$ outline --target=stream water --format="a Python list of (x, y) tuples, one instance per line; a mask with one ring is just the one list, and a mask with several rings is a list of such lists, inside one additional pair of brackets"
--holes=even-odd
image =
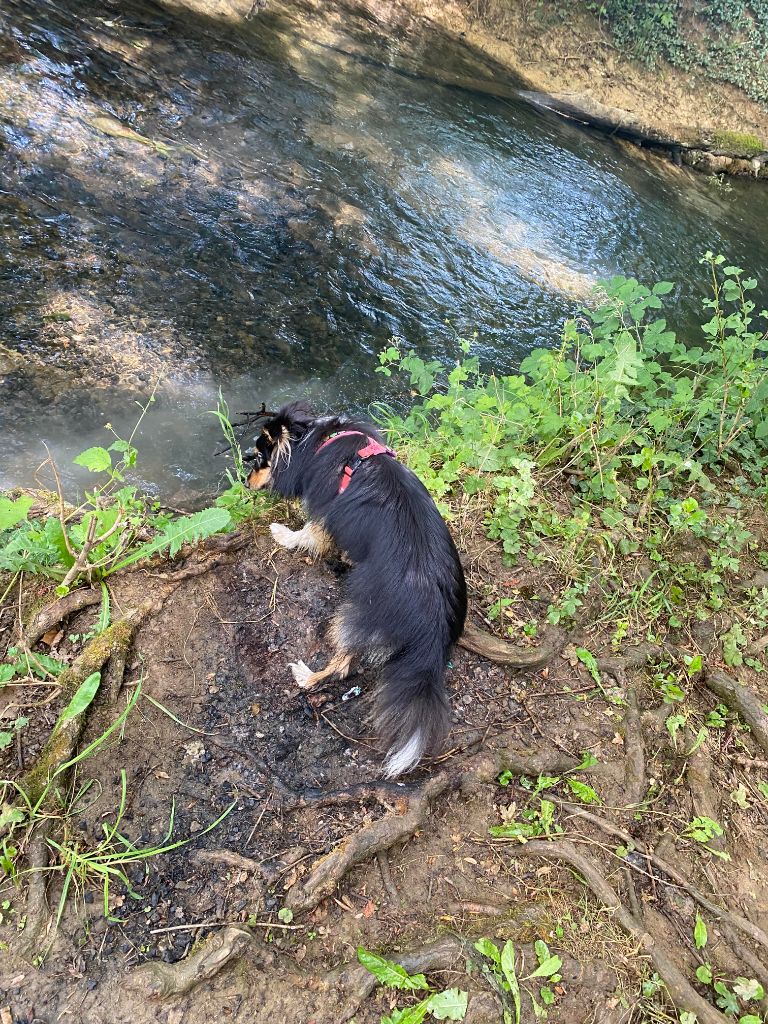
[[(705, 285), (697, 257), (708, 248), (720, 250), (767, 281), (768, 191), (753, 182), (718, 183), (649, 164), (634, 152), (514, 99), (514, 81), (465, 46), (417, 24), (391, 4), (380, 4), (376, 20), (359, 7), (328, 3), (317, 9), (273, 2), (246, 18), (250, 3), (151, 3), (138, 0), (6, 0), (0, 13), (0, 488), (33, 481), (47, 443), (68, 480), (74, 453), (106, 440), (105, 422), (125, 433), (159, 377), (158, 396), (139, 433), (142, 481), (172, 503), (193, 502), (213, 488), (222, 467), (212, 457), (219, 429), (210, 415), (220, 387), (234, 411), (309, 393), (320, 407), (361, 407), (392, 394), (374, 369), (376, 353), (394, 334), (424, 354), (453, 358), (458, 336), (474, 333), (485, 365), (509, 371), (531, 347), (555, 343), (563, 317), (577, 307), (595, 279), (617, 273), (683, 282), (694, 297)], [(447, 74), (508, 84), (509, 99), (437, 82)], [(679, 299), (675, 317), (693, 332), (699, 310)]]

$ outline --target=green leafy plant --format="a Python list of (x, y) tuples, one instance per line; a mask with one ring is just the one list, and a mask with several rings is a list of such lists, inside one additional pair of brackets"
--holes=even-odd
[(463, 1020), (467, 1009), (468, 994), (455, 988), (436, 992), (430, 988), (423, 974), (410, 976), (403, 967), (367, 950), (358, 946), (357, 954), (359, 962), (384, 986), (400, 991), (413, 992), (424, 991), (430, 993), (418, 1003), (407, 1008), (394, 1010), (392, 1014), (381, 1018), (381, 1024), (420, 1024), (428, 1015), (437, 1020)]
[(537, 940), (534, 947), (537, 965), (531, 973), (522, 978), (518, 977), (515, 948), (511, 941), (507, 941), (500, 950), (490, 939), (483, 938), (474, 943), (474, 948), (481, 955), (480, 970), (502, 999), (504, 1024), (520, 1024), (522, 1008), (522, 987), (528, 982), (538, 981), (540, 1004), (529, 987), (523, 989), (528, 994), (537, 1020), (547, 1018), (547, 1007), (555, 1002), (555, 992), (550, 988), (561, 980), (562, 959), (552, 954), (544, 940)]

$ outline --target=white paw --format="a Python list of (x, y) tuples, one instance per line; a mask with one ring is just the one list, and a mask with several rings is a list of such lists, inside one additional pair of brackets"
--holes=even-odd
[(275, 542), (281, 546), (290, 549), (296, 546), (295, 532), (283, 525), (278, 523), (272, 523), (270, 526), (270, 531)]
[(298, 686), (303, 689), (312, 689), (311, 683), (308, 686), (308, 680), (312, 674), (312, 670), (301, 660), (296, 663), (289, 663), (294, 679)]

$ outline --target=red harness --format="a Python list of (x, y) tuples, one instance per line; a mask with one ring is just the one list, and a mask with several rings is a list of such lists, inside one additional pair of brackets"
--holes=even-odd
[(337, 494), (343, 493), (347, 488), (355, 471), (364, 460), (377, 455), (386, 455), (396, 458), (396, 453), (393, 449), (383, 445), (363, 432), (356, 430), (348, 430), (334, 433), (327, 437), (316, 450), (316, 455), (327, 445), (340, 438), (350, 436), (360, 436), (368, 438), (369, 444), (357, 451), (355, 458), (352, 462), (344, 466)]

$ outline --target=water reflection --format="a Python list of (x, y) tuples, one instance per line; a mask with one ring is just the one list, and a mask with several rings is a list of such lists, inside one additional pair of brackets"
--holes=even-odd
[(461, 331), (478, 331), (484, 360), (502, 370), (511, 369), (532, 345), (552, 342), (562, 319), (600, 277), (623, 271), (642, 278), (697, 279), (699, 252), (718, 247), (760, 274), (766, 258), (760, 240), (768, 218), (765, 191), (736, 181), (730, 193), (671, 169), (661, 174), (621, 147), (512, 100), (437, 84), (434, 79), (489, 78), (496, 72), (483, 59), (438, 36), (370, 19), (360, 9), (328, 4), (321, 17), (291, 3), (284, 12), (276, 2), (248, 23), (239, 17), (251, 4), (206, 4), (207, 16), (183, 4), (53, 2), (13, 0), (4, 7), (0, 45), (0, 137), (5, 154), (0, 177), (0, 273), (3, 279), (0, 348), (0, 427), (3, 437), (0, 487), (28, 479), (47, 439), (65, 469), (72, 454), (99, 439), (103, 423), (127, 424), (159, 375), (164, 379), (142, 437), (144, 477), (171, 499), (209, 488), (219, 468), (211, 457), (217, 427), (206, 414), (222, 386), (234, 408), (250, 408), (308, 388), (320, 404), (363, 406), (382, 395), (383, 380), (372, 373), (373, 355), (394, 333), (424, 352), (452, 358), (457, 346), (447, 318)]

